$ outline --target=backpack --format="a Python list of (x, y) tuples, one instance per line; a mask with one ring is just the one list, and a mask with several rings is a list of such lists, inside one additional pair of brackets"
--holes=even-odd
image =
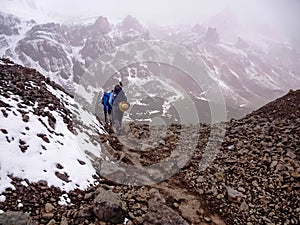
[(102, 104), (105, 106), (109, 106), (109, 102), (110, 94), (112, 93), (108, 92), (105, 92), (102, 98)]

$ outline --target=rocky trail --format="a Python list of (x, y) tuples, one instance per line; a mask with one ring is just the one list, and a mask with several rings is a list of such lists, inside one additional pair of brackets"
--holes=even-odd
[[(4, 206), (0, 204), (5, 210), (16, 210), (17, 196), (23, 195), (22, 202), (24, 206), (21, 211), (30, 212), (33, 220), (43, 224), (113, 224), (109, 222), (100, 222), (93, 209), (98, 192), (106, 196), (116, 195), (123, 210), (119, 212), (119, 218), (129, 218), (127, 224), (272, 224), (299, 224), (300, 201), (299, 196), (299, 180), (300, 176), (299, 157), (300, 111), (299, 107), (300, 91), (295, 91), (240, 120), (233, 120), (226, 124), (226, 134), (218, 155), (215, 161), (203, 173), (199, 169), (199, 162), (201, 158), (210, 133), (210, 126), (204, 124), (197, 126), (183, 127), (176, 125), (169, 127), (165, 133), (161, 132), (162, 139), (153, 144), (149, 138), (150, 127), (146, 125), (129, 124), (125, 126), (123, 135), (117, 136), (113, 134), (101, 136), (103, 152), (109, 151), (117, 161), (144, 166), (155, 163), (171, 155), (181, 131), (186, 133), (182, 136), (195, 134), (199, 136), (197, 146), (190, 161), (177, 173), (167, 180), (152, 185), (137, 187), (117, 184), (105, 178), (101, 178), (101, 184), (86, 191), (76, 191), (68, 193), (72, 206), (58, 206), (54, 198), (66, 193), (54, 188), (49, 188), (43, 184), (32, 184), (27, 187), (21, 187), (14, 191), (8, 190), (5, 194), (9, 200)], [(108, 199), (104, 208), (108, 215), (103, 215), (102, 220), (111, 221), (118, 217), (109, 215)], [(54, 206), (49, 213), (46, 207), (50, 205)], [(152, 151), (146, 150), (150, 146), (156, 146)], [(164, 129), (156, 129), (158, 133)], [(133, 143), (138, 139), (140, 143)]]
[[(165, 204), (174, 210), (190, 224), (200, 224), (204, 223), (221, 224), (298, 224), (300, 207), (299, 186), (300, 171), (299, 162), (300, 140), (300, 91), (290, 91), (287, 95), (265, 106), (240, 120), (232, 120), (226, 124), (226, 133), (216, 159), (204, 172), (199, 169), (199, 163), (203, 157), (204, 149), (207, 144), (211, 127), (204, 124), (197, 126), (190, 126), (186, 128), (178, 125), (174, 125), (167, 129), (167, 135), (161, 131), (162, 139), (158, 141), (159, 145), (150, 150), (146, 147), (156, 146), (158, 142), (149, 141), (149, 128), (145, 125), (140, 126), (132, 124), (125, 128), (124, 135), (109, 140), (117, 155), (121, 152), (123, 161), (128, 163), (128, 157), (135, 164), (141, 164), (145, 166), (158, 162), (171, 155), (178, 141), (178, 136), (184, 139), (188, 136), (196, 135), (199, 139), (196, 147), (188, 163), (177, 173), (167, 180), (143, 189), (152, 188), (157, 189), (165, 200)], [(134, 141), (132, 136), (141, 141), (133, 149)]]

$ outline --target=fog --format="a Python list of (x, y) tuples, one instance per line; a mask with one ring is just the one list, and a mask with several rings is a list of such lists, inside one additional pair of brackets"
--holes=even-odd
[(109, 1), (97, 0), (86, 0), (82, 1), (74, 0), (0, 0), (1, 6), (1, 11), (14, 13), (20, 16), (31, 17), (39, 22), (56, 21), (66, 23), (72, 23), (101, 15), (106, 16), (113, 23), (121, 20), (126, 16), (130, 14), (136, 17), (145, 25), (155, 24), (160, 25), (191, 24), (201, 24), (214, 15), (226, 9), (230, 9), (244, 26), (260, 28), (266, 26), (277, 30), (289, 37), (291, 41), (299, 41), (300, 37), (298, 30), (300, 18), (300, 0), (194, 0), (119, 0), (113, 0)]

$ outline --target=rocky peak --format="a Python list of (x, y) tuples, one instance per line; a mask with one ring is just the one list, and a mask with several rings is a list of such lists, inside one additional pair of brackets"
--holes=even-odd
[(111, 26), (106, 17), (100, 16), (95, 22), (93, 25), (93, 27), (96, 31), (96, 28), (100, 33), (105, 34), (111, 31)]
[(216, 44), (220, 42), (220, 40), (219, 35), (216, 28), (209, 27), (206, 33), (205, 37), (205, 41), (208, 43), (212, 44)]
[(144, 28), (140, 23), (137, 18), (134, 17), (130, 15), (126, 16), (128, 17), (125, 17), (121, 25), (122, 29), (127, 30), (125, 31), (130, 31), (132, 29), (136, 31), (138, 31), (142, 32), (144, 29)]
[(113, 33), (115, 45), (121, 45), (125, 43), (139, 39), (149, 39), (150, 34), (149, 34), (148, 30), (145, 29), (136, 18), (130, 15), (126, 17), (125, 17), (123, 21), (116, 26)]
[(243, 28), (239, 22), (236, 15), (234, 13), (230, 8), (225, 9), (214, 16), (207, 22), (207, 25), (212, 27), (216, 27), (219, 33), (222, 37), (222, 40), (224, 40), (228, 42), (234, 42), (236, 39), (237, 35), (239, 35), (243, 30)]
[(10, 35), (14, 35), (19, 34), (19, 32), (17, 26), (20, 25), (21, 21), (19, 18), (11, 14), (7, 14), (2, 12), (0, 12), (0, 34)]

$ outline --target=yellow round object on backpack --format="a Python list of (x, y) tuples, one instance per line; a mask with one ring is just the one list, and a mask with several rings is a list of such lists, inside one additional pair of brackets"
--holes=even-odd
[(130, 107), (130, 104), (129, 103), (125, 101), (121, 101), (119, 104), (119, 109), (123, 112), (127, 111)]

